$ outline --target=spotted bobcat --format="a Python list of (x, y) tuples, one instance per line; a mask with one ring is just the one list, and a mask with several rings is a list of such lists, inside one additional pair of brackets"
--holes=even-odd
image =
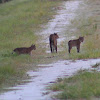
[(23, 47), (14, 49), (13, 51), (17, 53), (18, 54), (31, 54), (31, 52), (34, 48), (35, 51), (36, 47), (36, 46), (32, 44), (30, 47)]
[(80, 46), (81, 42), (85, 41), (84, 40), (84, 37), (79, 37), (78, 39), (74, 40), (70, 40), (68, 43), (68, 50), (69, 54), (70, 52), (73, 46), (74, 48), (74, 45), (77, 49), (77, 53), (81, 52), (80, 51)]

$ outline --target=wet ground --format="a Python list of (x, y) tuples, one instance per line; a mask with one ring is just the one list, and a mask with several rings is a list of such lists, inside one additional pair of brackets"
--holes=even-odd
[[(48, 92), (47, 92), (46, 88), (48, 85), (54, 83), (57, 78), (66, 76), (68, 77), (72, 75), (78, 71), (78, 70), (83, 69), (87, 69), (91, 68), (91, 65), (93, 65), (99, 62), (100, 62), (100, 59), (91, 59), (89, 60), (79, 60), (73, 61), (69, 60), (59, 61), (58, 62), (46, 65), (42, 65), (40, 64), (37, 66), (44, 66), (44, 68), (39, 68), (36, 72), (32, 71), (27, 72), (28, 75), (32, 77), (31, 80), (24, 80), (26, 81), (30, 81), (29, 83), (25, 84), (19, 85), (15, 87), (7, 88), (9, 89), (13, 89), (13, 91), (9, 91), (5, 93), (0, 94), (0, 100), (52, 100), (52, 98), (50, 96), (53, 94)], [(47, 49), (46, 52), (49, 53), (50, 53), (50, 50), (48, 48), (48, 39), (49, 35), (55, 32), (57, 32), (59, 35), (60, 39), (58, 39), (58, 45), (60, 45), (65, 39), (65, 34), (63, 34), (63, 31), (71, 24), (71, 20), (75, 18), (76, 16), (76, 10), (79, 9), (79, 5), (83, 3), (84, 2), (78, 1), (66, 1), (61, 5), (58, 10), (57, 15), (54, 16), (54, 19), (50, 20), (50, 21), (47, 25), (45, 29), (40, 33), (40, 35), (44, 35), (43, 38), (42, 42), (46, 44)], [(49, 95), (44, 95), (47, 94)], [(71, 36), (70, 38), (72, 38)]]

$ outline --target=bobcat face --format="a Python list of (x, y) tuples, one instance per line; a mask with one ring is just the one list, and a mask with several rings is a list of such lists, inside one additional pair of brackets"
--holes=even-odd
[(55, 34), (51, 34), (49, 37), (49, 41), (51, 52), (51, 53), (54, 52), (55, 49), (57, 54), (57, 40), (59, 37), (57, 33), (53, 33)]
[(55, 40), (56, 39), (60, 38), (59, 37), (57, 33), (54, 33)]
[(79, 41), (82, 42), (84, 41), (84, 37), (79, 37)]
[(32, 44), (31, 47), (32, 49), (36, 50), (36, 46)]
[(77, 49), (78, 54), (80, 51), (80, 46), (81, 42), (85, 41), (84, 40), (84, 37), (79, 37), (78, 39), (74, 40), (70, 40), (68, 43), (68, 48), (69, 54), (73, 46), (74, 48), (74, 45)]

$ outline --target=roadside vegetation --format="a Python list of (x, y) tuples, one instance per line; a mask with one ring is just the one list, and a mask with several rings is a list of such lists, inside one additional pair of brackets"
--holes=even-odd
[[(34, 34), (38, 31), (39, 32), (43, 27), (52, 17), (55, 13), (56, 8), (59, 4), (61, 0), (12, 0), (12, 1), (2, 4), (0, 4), (0, 41), (1, 39), (0, 46), (0, 93), (2, 89), (2, 87), (12, 86), (17, 84), (20, 83), (21, 79), (28, 78), (30, 78), (24, 73), (30, 69), (34, 69), (38, 63), (46, 63), (59, 59), (82, 59), (95, 58), (99, 58), (100, 56), (100, 45), (99, 47), (100, 39), (100, 12), (98, 3), (99, 5), (99, 0), (95, 0), (95, 2), (92, 0), (86, 0), (87, 2), (88, 7), (84, 8), (82, 7), (85, 5), (81, 5), (80, 10), (79, 8), (80, 13), (77, 13), (77, 18), (71, 21), (71, 25), (65, 33), (69, 33), (65, 37), (72, 33), (72, 35), (77, 37), (78, 38), (80, 36), (84, 36), (85, 38), (84, 42), (81, 47), (81, 53), (76, 53), (76, 48), (72, 50), (70, 56), (68, 53), (67, 42), (69, 41), (65, 41), (61, 46), (64, 47), (64, 51), (58, 52), (58, 54), (46, 54), (45, 52), (45, 48), (44, 48), (38, 44), (37, 43), (37, 39), (41, 40), (41, 38), (38, 34)], [(100, 74), (97, 72), (88, 72), (86, 71), (67, 79), (60, 79), (62, 80), (50, 88), (54, 91), (63, 91), (55, 97), (62, 99), (72, 99), (74, 100), (83, 99), (83, 98), (92, 100), (91, 97), (96, 97), (100, 96), (100, 86), (99, 88), (100, 80), (99, 81)], [(36, 50), (32, 52), (32, 56), (26, 55), (22, 55), (18, 56), (16, 53), (12, 54), (13, 49), (17, 48), (18, 47), (28, 47), (32, 44), (36, 44)], [(72, 32), (71, 29), (75, 29)], [(97, 66), (99, 65), (94, 65)]]
[(55, 97), (60, 99), (61, 100), (97, 100), (95, 99), (100, 97), (100, 74), (99, 72), (91, 71), (93, 72), (83, 71), (81, 70), (79, 73), (74, 76), (67, 78), (62, 79), (60, 82), (58, 82), (49, 88), (52, 90), (58, 92), (56, 91), (60, 91), (61, 92), (56, 95), (55, 94), (54, 99)]
[(88, 4), (84, 5), (86, 4), (80, 5), (80, 6), (77, 12), (77, 15), (75, 19), (70, 22), (72, 23), (67, 30), (65, 32), (66, 37), (70, 36), (69, 37), (69, 41), (71, 38), (71, 36), (76, 36), (76, 38), (74, 39), (76, 39), (80, 36), (84, 36), (84, 41), (85, 42), (81, 43), (81, 48), (80, 53), (77, 53), (76, 48), (72, 48), (71, 53), (72, 54), (68, 55), (68, 46), (66, 49), (67, 44), (68, 42), (68, 40), (64, 42), (65, 43), (61, 46), (66, 48), (64, 49), (65, 50), (67, 50), (63, 53), (67, 52), (67, 53), (64, 58), (67, 59), (82, 59), (95, 58), (99, 58), (100, 56), (100, 44), (99, 46), (100, 40), (100, 9), (99, 11), (100, 4), (99, 0), (95, 0), (95, 2), (92, 0), (87, 0), (84, 2)]
[[(73, 20), (70, 22), (72, 23), (66, 31), (65, 33), (67, 38), (68, 34), (70, 36), (68, 37), (75, 36), (76, 36), (77, 39), (80, 36), (84, 36), (84, 41), (81, 45), (81, 53), (78, 54), (76, 51), (76, 48), (73, 48), (71, 52), (72, 53), (68, 55), (68, 51), (66, 47), (66, 51), (63, 52), (67, 52), (66, 56), (65, 54), (64, 57), (64, 59), (84, 59), (99, 58), (100, 56), (100, 11), (99, 9), (100, 5), (100, 1), (98, 0), (92, 1), (94, 0), (87, 0), (85, 1), (86, 5), (85, 4), (81, 5), (80, 9), (78, 9), (77, 17)], [(57, 98), (61, 100), (96, 100), (100, 99), (100, 72), (95, 70), (94, 71), (90, 71), (86, 70), (88, 71), (80, 71), (75, 75), (72, 76), (68, 78), (69, 77), (62, 79), (56, 83), (53, 84), (49, 89), (53, 91), (58, 93), (52, 97)], [(93, 68), (98, 68), (100, 67), (100, 63), (95, 63), (97, 64), (90, 66)], [(67, 41), (66, 40), (62, 46), (66, 46)], [(74, 30), (71, 30), (72, 29)]]
[[(0, 92), (2, 89), (2, 87), (12, 86), (17, 84), (22, 78), (28, 78), (28, 77), (25, 73), (28, 69), (32, 68), (33, 69), (35, 68), (37, 63), (40, 61), (44, 54), (45, 54), (44, 49), (39, 50), (38, 47), (39, 45), (36, 43), (37, 39), (41, 39), (38, 35), (38, 34), (39, 33), (35, 34), (37, 30), (39, 31), (42, 27), (44, 25), (52, 18), (52, 15), (54, 15), (57, 5), (60, 3), (59, 0), (51, 1), (53, 0), (12, 0), (12, 1), (2, 4), (0, 4)], [(32, 52), (32, 56), (26, 55), (22, 55), (18, 56), (16, 53), (12, 54), (13, 49), (17, 48), (18, 47), (28, 47), (32, 45), (33, 44), (35, 44), (37, 50), (36, 50)], [(42, 59), (42, 62), (44, 62), (44, 59)]]

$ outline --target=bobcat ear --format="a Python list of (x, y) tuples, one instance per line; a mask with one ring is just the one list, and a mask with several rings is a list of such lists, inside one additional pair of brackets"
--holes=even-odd
[(79, 38), (83, 37), (84, 39), (84, 36), (79, 36)]
[(85, 37), (83, 36), (82, 36), (83, 38)]
[(54, 35), (57, 35), (57, 33), (54, 33)]

